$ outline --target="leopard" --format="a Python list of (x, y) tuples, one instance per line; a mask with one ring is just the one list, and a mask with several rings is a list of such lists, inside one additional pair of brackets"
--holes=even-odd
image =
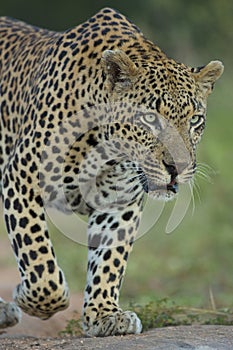
[(21, 311), (44, 320), (67, 308), (69, 304), (69, 290), (64, 273), (59, 265), (48, 231), (47, 208), (51, 207), (64, 212), (87, 216), (87, 248), (88, 252), (87, 279), (84, 295), (82, 322), (85, 335), (91, 337), (142, 333), (142, 324), (135, 312), (122, 309), (119, 304), (120, 289), (124, 278), (128, 260), (138, 233), (146, 197), (164, 201), (176, 198), (182, 185), (192, 183), (197, 168), (196, 149), (206, 125), (207, 99), (217, 79), (222, 75), (224, 68), (222, 61), (214, 60), (203, 66), (194, 68), (170, 58), (155, 44), (146, 38), (138, 27), (117, 10), (104, 8), (82, 24), (62, 32), (42, 29), (8, 17), (0, 17), (0, 176), (5, 226), (17, 263), (21, 281), (14, 290), (12, 303), (0, 298), (0, 328), (10, 327), (21, 321)]

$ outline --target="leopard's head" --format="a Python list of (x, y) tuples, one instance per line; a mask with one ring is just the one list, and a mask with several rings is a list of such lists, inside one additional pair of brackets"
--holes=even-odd
[[(128, 142), (128, 148), (133, 149), (133, 161), (137, 162), (144, 175), (145, 188), (151, 196), (164, 199), (172, 198), (178, 191), (178, 184), (190, 182), (196, 170), (196, 146), (200, 140), (204, 130), (206, 121), (207, 97), (212, 91), (215, 82), (223, 72), (223, 64), (219, 61), (212, 61), (205, 66), (198, 68), (191, 68), (167, 58), (165, 55), (144, 55), (138, 59), (134, 55), (127, 54), (121, 50), (112, 51), (108, 50), (103, 53), (102, 61), (105, 74), (105, 84), (109, 103), (113, 106), (118, 104), (118, 117), (121, 121), (121, 127), (126, 129), (125, 138)], [(130, 141), (141, 146), (130, 147)]]

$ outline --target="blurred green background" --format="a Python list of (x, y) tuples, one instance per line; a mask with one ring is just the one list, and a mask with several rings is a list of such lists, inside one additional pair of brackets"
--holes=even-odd
[[(32, 24), (61, 31), (85, 21), (101, 8), (107, 6), (116, 8), (139, 26), (146, 36), (158, 45), (171, 57), (188, 65), (201, 66), (214, 59), (223, 60), (226, 72), (216, 85), (213, 95), (209, 98), (208, 121), (206, 131), (199, 148), (198, 161), (206, 164), (214, 170), (207, 171), (212, 181), (205, 181), (197, 176), (196, 181), (199, 186), (199, 195), (195, 194), (195, 209), (193, 214), (191, 208), (178, 228), (170, 235), (165, 234), (165, 226), (173, 206), (170, 202), (164, 210), (161, 218), (152, 230), (136, 242), (133, 254), (130, 258), (126, 277), (122, 292), (123, 303), (131, 299), (143, 301), (149, 298), (168, 296), (179, 303), (188, 305), (209, 307), (210, 301), (210, 290), (214, 297), (217, 307), (233, 307), (233, 153), (233, 126), (232, 122), (233, 98), (233, 71), (232, 67), (233, 47), (233, 0), (227, 0), (120, 0), (116, 1), (92, 0), (42, 0), (38, 1), (28, 0), (1, 0), (0, 15), (6, 15), (24, 20)], [(51, 226), (51, 232), (60, 264), (64, 269), (72, 290), (83, 290), (85, 281), (86, 259), (86, 248), (71, 241)], [(12, 264), (13, 260), (10, 257), (8, 262), (1, 262), (4, 269), (4, 264)]]

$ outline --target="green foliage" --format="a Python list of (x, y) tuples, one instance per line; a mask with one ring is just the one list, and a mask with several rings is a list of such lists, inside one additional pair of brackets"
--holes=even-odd
[[(181, 324), (175, 317), (177, 313), (177, 308), (174, 303), (165, 298), (157, 301), (158, 302), (151, 301), (144, 305), (140, 305), (131, 303), (129, 307), (130, 310), (135, 312), (141, 320), (143, 326), (143, 330), (145, 331), (152, 328), (157, 328), (169, 326), (173, 326)], [(187, 320), (183, 320), (183, 324), (187, 324)]]
[(142, 322), (144, 332), (145, 331), (152, 328), (157, 328), (170, 326), (187, 325), (195, 324), (216, 325), (233, 325), (233, 310), (228, 309), (222, 310), (201, 309), (181, 306), (177, 305), (169, 299), (165, 298), (160, 300), (155, 301), (151, 301), (144, 305), (130, 304), (130, 310), (136, 312)]
[[(221, 310), (190, 308), (192, 307), (179, 306), (173, 301), (164, 297), (163, 299), (150, 301), (143, 305), (132, 303), (130, 303), (128, 309), (136, 313), (141, 320), (144, 332), (150, 329), (171, 326), (199, 324), (206, 325), (233, 325), (233, 309), (225, 309)], [(72, 319), (67, 322), (66, 329), (59, 334), (61, 335), (82, 336), (81, 319)]]
[(77, 317), (77, 319), (72, 319), (68, 321), (65, 329), (58, 334), (61, 336), (67, 335), (74, 336), (81, 336), (83, 335), (82, 328), (82, 323), (81, 319)]
[(130, 309), (137, 313), (142, 322), (144, 332), (145, 331), (152, 328), (166, 327), (169, 326), (175, 326), (197, 324), (227, 325), (233, 325), (233, 310), (228, 309), (222, 310), (201, 309), (182, 306), (178, 306), (170, 300), (165, 298), (157, 301), (151, 301), (145, 305), (141, 305), (131, 304)]

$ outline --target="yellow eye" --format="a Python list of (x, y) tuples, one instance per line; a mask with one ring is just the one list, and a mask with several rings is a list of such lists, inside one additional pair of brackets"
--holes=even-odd
[(195, 115), (191, 117), (190, 122), (191, 126), (196, 126), (202, 124), (204, 120), (204, 117), (201, 115)]
[(149, 114), (145, 114), (144, 117), (145, 122), (150, 123), (150, 124), (155, 123), (155, 122), (157, 119), (156, 115), (151, 113), (147, 113)]

